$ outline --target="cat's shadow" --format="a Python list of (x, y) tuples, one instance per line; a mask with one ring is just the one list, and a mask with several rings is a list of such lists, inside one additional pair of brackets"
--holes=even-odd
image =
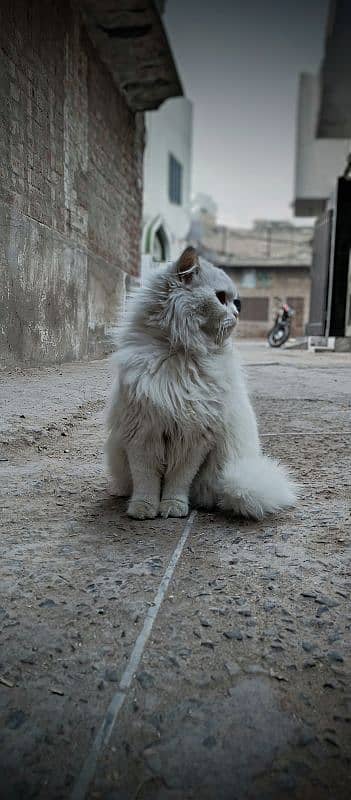
[[(170, 518), (166, 520), (160, 517), (150, 520), (141, 521), (133, 519), (127, 516), (128, 497), (119, 497), (107, 492), (86, 506), (83, 513), (84, 523), (90, 528), (103, 528), (100, 534), (106, 531), (106, 539), (111, 535), (111, 526), (115, 533), (121, 532), (125, 535), (130, 531), (131, 538), (135, 536), (136, 531), (142, 536), (145, 531), (146, 537), (150, 532), (150, 527), (154, 530), (162, 526), (162, 535), (165, 535), (165, 526), (168, 522), (170, 528), (185, 526), (188, 518)], [(213, 526), (213, 532), (216, 536), (220, 535), (225, 539), (230, 536), (260, 537), (274, 539), (283, 520), (286, 520), (286, 514), (274, 515), (258, 521), (239, 517), (234, 517), (228, 512), (217, 509), (210, 511), (198, 507), (197, 512), (197, 521), (192, 535), (196, 538), (199, 533), (203, 534), (205, 529)]]
[(219, 508), (211, 511), (199, 508), (197, 511), (200, 520), (203, 520), (203, 525), (207, 527), (211, 525), (215, 526), (215, 532), (217, 536), (221, 534), (225, 537), (232, 536), (235, 534), (247, 537), (251, 535), (256, 536), (265, 532), (267, 527), (272, 528), (278, 520), (277, 516), (271, 519), (267, 517), (263, 520), (257, 520), (236, 516), (229, 512), (224, 511)]
[(94, 499), (91, 503), (85, 506), (83, 514), (88, 523), (93, 523), (97, 521), (104, 522), (108, 522), (112, 520), (117, 521), (122, 517), (126, 517), (126, 513), (128, 498), (126, 497), (120, 497), (106, 492), (106, 493), (99, 497)]

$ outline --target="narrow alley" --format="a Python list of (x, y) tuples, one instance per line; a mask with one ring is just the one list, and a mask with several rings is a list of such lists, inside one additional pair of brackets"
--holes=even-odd
[(350, 509), (351, 363), (348, 353), (314, 354), (296, 350), (270, 351), (264, 343), (239, 342), (257, 412), (264, 449), (289, 464), (303, 487), (298, 508), (259, 523), (199, 511), (188, 520), (172, 519), (142, 523), (127, 518), (125, 502), (113, 498), (103, 466), (104, 416), (113, 373), (111, 359), (35, 369), (14, 369), (2, 372), (0, 428), (2, 563), (0, 698), (1, 728), (0, 768), (2, 776), (0, 796), (7, 800), (122, 799), (271, 800), (327, 800), (348, 798), (351, 763), (351, 622)]

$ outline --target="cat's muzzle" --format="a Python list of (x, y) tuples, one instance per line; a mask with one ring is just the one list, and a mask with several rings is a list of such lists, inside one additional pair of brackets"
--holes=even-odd
[(237, 323), (237, 316), (232, 316), (227, 318), (223, 320), (220, 324), (218, 331), (217, 338), (217, 342), (220, 343), (224, 341), (231, 333), (235, 327)]
[(236, 326), (238, 319), (238, 315), (233, 315), (232, 317), (225, 319), (224, 323), (224, 327), (226, 331), (230, 331)]

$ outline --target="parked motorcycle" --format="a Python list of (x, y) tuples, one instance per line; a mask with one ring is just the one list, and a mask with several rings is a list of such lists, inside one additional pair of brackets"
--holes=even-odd
[(289, 338), (291, 330), (291, 324), (292, 318), (295, 312), (287, 303), (283, 303), (276, 316), (274, 326), (267, 335), (268, 342), (271, 347), (281, 347)]

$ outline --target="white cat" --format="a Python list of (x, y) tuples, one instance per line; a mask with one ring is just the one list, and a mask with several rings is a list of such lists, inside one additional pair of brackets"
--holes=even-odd
[(198, 257), (195, 250), (189, 246), (176, 263), (154, 274), (144, 288), (138, 290), (127, 311), (120, 335), (117, 357), (118, 375), (109, 415), (108, 462), (119, 495), (131, 495), (127, 514), (138, 519), (151, 519), (159, 514), (163, 517), (182, 517), (188, 515), (189, 505), (208, 508), (219, 507), (239, 515), (260, 519), (266, 514), (294, 504), (297, 496), (296, 489), (285, 468), (261, 453), (256, 421), (231, 335), (241, 306), (233, 283), (224, 272)]

